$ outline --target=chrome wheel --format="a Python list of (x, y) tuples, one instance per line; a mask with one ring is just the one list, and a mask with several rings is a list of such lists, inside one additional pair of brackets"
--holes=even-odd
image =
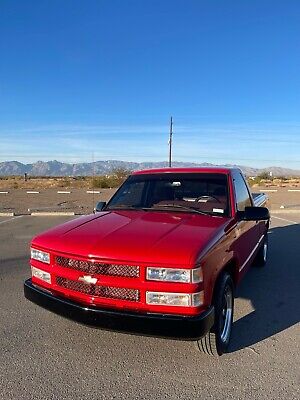
[(232, 329), (234, 306), (234, 284), (230, 275), (225, 272), (219, 277), (215, 287), (213, 302), (215, 313), (215, 319), (213, 327), (209, 330), (205, 336), (198, 340), (197, 345), (199, 350), (209, 355), (221, 355), (227, 351), (230, 341)]
[(223, 296), (222, 312), (221, 321), (221, 338), (222, 342), (226, 342), (228, 339), (230, 335), (231, 331), (232, 320), (233, 306), (233, 294), (231, 288), (227, 286)]

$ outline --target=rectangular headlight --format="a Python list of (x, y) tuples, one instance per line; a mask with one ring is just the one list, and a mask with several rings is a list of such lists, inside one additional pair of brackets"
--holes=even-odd
[(163, 281), (167, 282), (190, 283), (198, 283), (203, 281), (203, 275), (201, 267), (194, 269), (185, 269), (165, 268), (151, 267), (147, 267), (146, 276), (146, 280)]
[(31, 258), (45, 263), (50, 264), (50, 255), (49, 253), (38, 250), (31, 248)]
[(35, 267), (31, 266), (32, 276), (44, 281), (50, 284), (51, 284), (51, 277), (50, 273), (47, 272), (39, 269)]
[(146, 292), (146, 304), (157, 305), (177, 306), (188, 307), (195, 307), (199, 306), (203, 304), (203, 291), (191, 294), (182, 293), (160, 292)]

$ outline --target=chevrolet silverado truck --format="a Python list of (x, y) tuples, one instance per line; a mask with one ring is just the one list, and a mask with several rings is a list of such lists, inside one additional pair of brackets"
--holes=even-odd
[(232, 330), (235, 289), (252, 263), (262, 266), (267, 262), (269, 213), (266, 207), (267, 197), (263, 194), (252, 195), (243, 174), (238, 168), (171, 168), (139, 171), (132, 173), (116, 192), (108, 203), (99, 202), (93, 214), (79, 217), (42, 233), (32, 240), (30, 265), (32, 277), (24, 282), (25, 297), (38, 305), (79, 322), (106, 329), (130, 333), (191, 340), (195, 340), (200, 351), (213, 355), (221, 355), (227, 350)]

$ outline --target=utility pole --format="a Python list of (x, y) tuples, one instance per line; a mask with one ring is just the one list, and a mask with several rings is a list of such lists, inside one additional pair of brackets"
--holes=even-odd
[(172, 144), (173, 128), (173, 120), (172, 115), (170, 121), (170, 125), (169, 142), (169, 167), (173, 166), (172, 165)]

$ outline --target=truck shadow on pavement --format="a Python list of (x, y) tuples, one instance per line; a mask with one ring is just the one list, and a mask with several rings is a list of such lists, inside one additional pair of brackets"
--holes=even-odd
[[(229, 352), (234, 352), (244, 348), (249, 347), (265, 339), (269, 338), (275, 342), (278, 341), (274, 335), (296, 324), (300, 321), (300, 292), (299, 288), (300, 276), (300, 224), (281, 227), (275, 227), (269, 230), (269, 256), (268, 261), (265, 267), (259, 268), (252, 267), (246, 275), (236, 293), (237, 298), (250, 300), (255, 311), (243, 316), (234, 323), (231, 343), (229, 348)], [(238, 307), (235, 312), (238, 314)]]

